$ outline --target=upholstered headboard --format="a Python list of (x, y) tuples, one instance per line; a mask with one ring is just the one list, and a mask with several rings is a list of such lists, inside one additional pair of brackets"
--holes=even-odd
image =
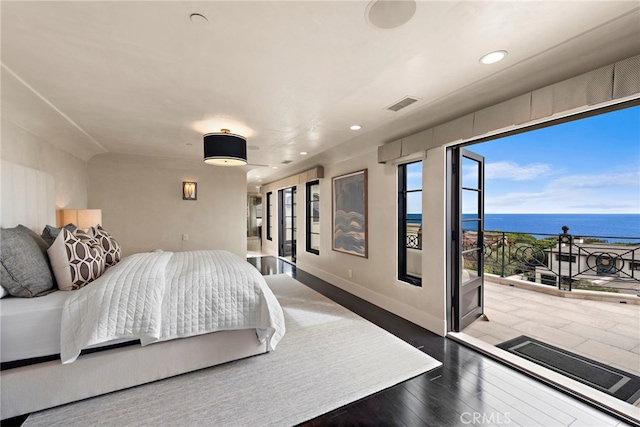
[(44, 172), (3, 160), (0, 164), (0, 191), (1, 201), (0, 224), (2, 228), (10, 228), (21, 224), (40, 234), (47, 224), (56, 225), (55, 188), (53, 176)]

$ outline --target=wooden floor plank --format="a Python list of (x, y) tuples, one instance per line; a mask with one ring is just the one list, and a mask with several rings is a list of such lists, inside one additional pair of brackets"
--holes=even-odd
[(496, 369), (502, 368), (502, 373), (510, 377), (510, 381), (515, 385), (524, 388), (525, 386), (531, 389), (535, 389), (541, 392), (537, 395), (544, 399), (547, 405), (557, 408), (576, 418), (578, 422), (584, 425), (593, 425), (612, 426), (618, 423), (617, 419), (594, 408), (587, 406), (576, 400), (566, 394), (548, 387), (536, 381), (532, 381), (524, 375), (511, 369), (505, 367), (495, 368)]
[[(477, 425), (471, 421), (475, 414), (494, 414), (494, 418), (506, 419), (505, 414), (470, 394), (462, 393), (456, 386), (446, 385), (439, 379), (430, 381), (424, 376), (420, 376), (412, 381), (401, 384), (414, 395), (418, 400), (422, 402), (426, 410), (441, 413), (447, 408), (446, 415), (446, 422), (456, 425), (466, 424), (471, 425)], [(493, 424), (486, 421), (483, 426)]]
[(495, 369), (484, 371), (483, 380), (493, 385), (528, 405), (533, 408), (544, 408), (544, 414), (555, 420), (562, 425), (571, 425), (577, 418), (569, 414), (564, 410), (552, 404), (545, 398), (546, 393), (521, 382), (514, 381), (501, 370)]

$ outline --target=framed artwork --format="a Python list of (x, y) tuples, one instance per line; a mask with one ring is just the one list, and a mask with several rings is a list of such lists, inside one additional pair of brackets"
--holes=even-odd
[(332, 221), (333, 229), (332, 246), (333, 250), (367, 258), (367, 169), (362, 170), (332, 178)]

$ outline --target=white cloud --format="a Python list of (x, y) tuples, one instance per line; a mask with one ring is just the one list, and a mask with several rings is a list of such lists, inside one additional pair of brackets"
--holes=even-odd
[(596, 174), (592, 175), (582, 174), (567, 175), (554, 180), (549, 184), (548, 188), (560, 188), (567, 189), (616, 187), (629, 186), (635, 186), (637, 192), (640, 181), (640, 170), (634, 172), (630, 172), (606, 174)]
[[(488, 196), (485, 201), (487, 212), (493, 213), (498, 210), (501, 212), (510, 212), (509, 209), (515, 209), (534, 204), (538, 204), (541, 199), (548, 198), (549, 194), (537, 192), (515, 192), (511, 193), (501, 194), (497, 196)], [(499, 208), (507, 208), (507, 210), (501, 209)]]
[(517, 163), (510, 161), (499, 161), (501, 162), (486, 163), (485, 168), (485, 179), (502, 179), (518, 181), (527, 181), (535, 179), (542, 176), (549, 176), (553, 171), (551, 165), (539, 163), (524, 165), (518, 165)]
[(512, 184), (495, 187), (488, 183), (485, 204), (487, 212), (494, 213), (627, 213), (640, 211), (640, 171), (636, 165), (629, 167), (621, 166), (617, 171), (609, 173), (597, 170), (595, 174), (581, 173), (576, 173), (551, 179), (542, 179), (532, 183), (525, 189), (524, 184)]
[(637, 182), (630, 189), (629, 182), (624, 185), (614, 180), (608, 183), (601, 181), (599, 185), (589, 182), (572, 179), (565, 181), (564, 177), (549, 183), (543, 190), (525, 191), (517, 191), (493, 195), (487, 194), (485, 202), (486, 211), (490, 213), (631, 213), (640, 211), (640, 193)]

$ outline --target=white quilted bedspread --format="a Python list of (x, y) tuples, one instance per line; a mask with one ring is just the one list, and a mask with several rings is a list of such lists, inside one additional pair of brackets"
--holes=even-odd
[(76, 291), (67, 300), (62, 313), (61, 357), (62, 363), (72, 363), (85, 347), (122, 339), (140, 339), (143, 346), (155, 342), (225, 330), (256, 328), (257, 338), (262, 342), (267, 341), (267, 350), (273, 350), (286, 331), (282, 309), (260, 273), (243, 259), (227, 251), (191, 251), (135, 254), (125, 258), (88, 286)]

